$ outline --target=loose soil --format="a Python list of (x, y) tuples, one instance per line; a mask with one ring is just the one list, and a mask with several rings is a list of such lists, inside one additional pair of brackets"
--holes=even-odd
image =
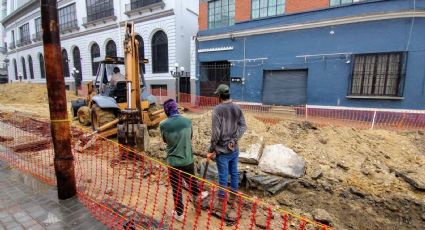
[[(11, 112), (16, 111), (45, 118), (49, 117), (48, 97), (47, 92), (46, 84), (15, 83), (11, 84), (0, 84), (0, 107), (2, 111), (7, 111)], [(67, 103), (78, 98), (73, 92), (67, 90), (66, 94), (67, 98)]]
[[(284, 121), (274, 125), (269, 125), (259, 121), (252, 114), (246, 113), (248, 130), (240, 142), (241, 151), (245, 151), (252, 143), (283, 144), (291, 148), (306, 160), (306, 175), (299, 179), (293, 180), (284, 191), (275, 196), (265, 195), (258, 191), (246, 191), (247, 193), (265, 198), (270, 203), (292, 212), (311, 218), (316, 209), (324, 209), (332, 216), (331, 225), (339, 229), (425, 229), (425, 192), (412, 186), (399, 176), (402, 173), (412, 174), (423, 180), (425, 175), (425, 136), (423, 131), (396, 131), (359, 129), (342, 126), (321, 126), (303, 121)], [(42, 89), (46, 86), (23, 84), (0, 85), (0, 111), (22, 111), (44, 117), (48, 117), (47, 101)], [(185, 114), (193, 120), (193, 139), (194, 151), (198, 156), (197, 161), (201, 161), (209, 146), (210, 134), (211, 112), (200, 115)], [(165, 146), (162, 142), (158, 130), (150, 130), (150, 149), (149, 154), (163, 160), (165, 156)], [(109, 158), (100, 158), (105, 166), (110, 165)], [(46, 130), (37, 128), (29, 131), (41, 134)], [(251, 164), (249, 170), (259, 172), (257, 166)], [(79, 156), (91, 163), (90, 159), (80, 153)], [(68, 101), (74, 96), (68, 94)], [(45, 163), (51, 164), (51, 160)]]

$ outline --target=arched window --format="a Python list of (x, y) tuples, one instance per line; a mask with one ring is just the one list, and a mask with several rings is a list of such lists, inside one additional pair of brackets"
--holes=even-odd
[(33, 63), (32, 58), (29, 54), (28, 59), (28, 60), (30, 75), (30, 79), (34, 79)]
[(46, 78), (45, 72), (44, 59), (43, 55), (40, 52), (39, 56), (40, 70), (40, 72), (41, 78), (44, 79)]
[(97, 73), (97, 71), (99, 64), (99, 62), (94, 62), (94, 58), (100, 57), (100, 49), (98, 44), (96, 43), (94, 43), (91, 47), (91, 54), (92, 70), (92, 74), (94, 77)]
[(153, 73), (167, 73), (168, 71), (168, 42), (167, 35), (162, 31), (158, 31), (153, 35), (152, 42), (152, 63)]
[(18, 76), (17, 65), (16, 59), (13, 59), (14, 70), (15, 76), (15, 80), (18, 80)]
[(77, 85), (78, 87), (81, 83), (82, 77), (81, 60), (80, 55), (80, 51), (78, 47), (75, 47), (73, 50), (73, 59), (74, 67), (78, 70), (78, 74), (75, 76), (77, 80)]
[(108, 42), (106, 46), (106, 56), (116, 57), (117, 55), (117, 50), (115, 42), (112, 40), (108, 41)]
[(62, 51), (62, 61), (63, 73), (64, 77), (69, 77), (70, 75), (69, 67), (68, 62), (69, 61), (68, 58), (67, 52), (64, 48)]
[(141, 64), (140, 65), (140, 72), (141, 70), (144, 74), (145, 72), (145, 64), (143, 62), (144, 57), (145, 59), (144, 48), (144, 43), (142, 37), (140, 35), (136, 35), (136, 38), (139, 43), (138, 49), (139, 57), (139, 61), (143, 63)]
[(27, 79), (27, 75), (25, 62), (25, 58), (23, 57), (21, 57), (21, 62), (23, 74), (23, 79)]

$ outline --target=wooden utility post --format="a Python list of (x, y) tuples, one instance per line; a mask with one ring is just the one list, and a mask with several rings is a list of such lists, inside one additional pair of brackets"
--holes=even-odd
[(61, 49), (59, 34), (59, 26), (57, 4), (57, 0), (41, 0), (41, 14), (42, 24), (45, 66), (48, 93), (51, 124), (51, 131), (54, 150), (54, 165), (57, 182), (58, 194), (59, 199), (67, 199), (76, 195), (76, 186), (74, 170), (74, 158), (71, 149), (71, 137), (69, 119), (68, 121), (66, 94), (65, 87), (65, 83), (63, 75)]

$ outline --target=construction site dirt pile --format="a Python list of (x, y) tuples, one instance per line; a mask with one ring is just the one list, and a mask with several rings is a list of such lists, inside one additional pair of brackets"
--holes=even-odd
[[(39, 117), (49, 117), (48, 108), (48, 99), (47, 88), (45, 84), (18, 83), (14, 83), (10, 84), (0, 84), (0, 105), (3, 111), (17, 111), (26, 113), (30, 113)], [(68, 91), (66, 93), (68, 102), (77, 98), (74, 92)]]
[[(332, 126), (319, 127), (312, 123), (304, 121), (286, 121), (273, 125), (267, 125), (259, 121), (250, 114), (244, 114), (249, 129), (239, 143), (241, 151), (245, 151), (251, 144), (263, 142), (264, 145), (277, 144), (283, 144), (292, 149), (306, 160), (306, 175), (299, 179), (292, 181), (286, 190), (268, 200), (287, 209), (313, 218), (312, 214), (315, 210), (324, 208), (335, 217), (333, 225), (338, 227), (358, 229), (384, 229), (391, 226), (396, 226), (400, 229), (422, 229), (425, 224), (425, 191), (413, 186), (414, 182), (425, 183), (425, 136), (423, 131), (408, 131), (362, 130), (348, 127)], [(197, 118), (193, 118), (194, 138), (193, 136), (194, 152), (201, 153), (207, 151), (209, 145), (211, 128), (211, 113), (207, 113)], [(253, 165), (248, 168), (255, 172), (259, 172), (258, 166)], [(413, 181), (408, 182), (403, 175), (408, 175)], [(265, 195), (254, 191), (247, 191), (260, 196)], [(406, 220), (409, 224), (402, 224)], [(347, 221), (346, 215), (350, 216)]]

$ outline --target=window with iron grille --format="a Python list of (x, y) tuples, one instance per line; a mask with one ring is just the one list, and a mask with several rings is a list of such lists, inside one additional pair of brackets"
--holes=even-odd
[(96, 76), (99, 64), (99, 62), (94, 62), (94, 58), (100, 57), (100, 49), (98, 44), (96, 43), (94, 43), (91, 47), (91, 54), (92, 70), (92, 75), (95, 76)]
[(336, 6), (341, 5), (354, 3), (364, 1), (368, 1), (366, 0), (331, 0), (330, 2), (330, 6)]
[(23, 79), (27, 79), (26, 67), (25, 62), (25, 58), (23, 57), (21, 57), (21, 62), (23, 74)]
[(60, 30), (64, 30), (77, 27), (78, 25), (76, 15), (76, 3), (69, 5), (59, 9), (58, 12), (59, 22)]
[(156, 3), (162, 2), (162, 0), (131, 0), (131, 8), (132, 10), (140, 8)]
[(169, 65), (168, 64), (168, 39), (166, 34), (162, 31), (157, 31), (154, 35), (152, 39), (152, 63), (153, 73), (167, 73)]
[(86, 0), (87, 12), (87, 20), (88, 22), (104, 18), (106, 17), (113, 16), (114, 14), (113, 0)]
[(16, 59), (13, 59), (14, 70), (15, 76), (15, 80), (18, 80), (18, 76), (17, 67)]
[(30, 42), (30, 38), (29, 23), (27, 23), (25, 24), (20, 27), (19, 26), (20, 38), (21, 43), (25, 43)]
[(30, 75), (30, 79), (34, 79), (33, 63), (32, 58), (29, 54), (28, 59), (28, 60)]
[(36, 38), (37, 38), (41, 37), (41, 18), (39, 17), (40, 18), (36, 18), (35, 21), (35, 34)]
[(117, 57), (117, 50), (116, 43), (112, 40), (108, 41), (108, 42), (106, 46), (106, 56), (115, 57)]
[(139, 62), (142, 62), (139, 67), (141, 72), (145, 73), (145, 63), (144, 65), (143, 61), (145, 57), (144, 50), (144, 45), (143, 38), (139, 35), (137, 35), (136, 38), (139, 43), (138, 48), (139, 58)]
[(251, 15), (252, 13), (252, 19), (262, 18), (272, 16), (283, 14), (284, 14), (285, 10), (285, 0), (252, 0), (252, 10)]
[(404, 75), (405, 53), (401, 52), (395, 52), (391, 53), (365, 54), (355, 55), (353, 73), (351, 87), (351, 96), (402, 96), (402, 87), (399, 87), (403, 84)]
[(151, 85), (151, 92), (153, 96), (168, 96), (167, 85)]
[(75, 78), (78, 79), (77, 84), (78, 82), (78, 87), (81, 83), (82, 77), (82, 71), (81, 62), (80, 51), (78, 47), (75, 47), (72, 52), (73, 52), (73, 59), (74, 67), (80, 72), (78, 73), (74, 73), (76, 74)]
[(229, 84), (230, 82), (231, 63), (227, 61), (217, 61), (213, 62), (200, 62), (200, 90), (201, 96), (214, 96), (215, 91), (220, 84)]
[(70, 75), (69, 71), (69, 67), (68, 62), (69, 62), (67, 52), (64, 48), (62, 51), (62, 61), (63, 73), (64, 77), (69, 77)]
[(42, 79), (46, 78), (45, 73), (44, 58), (42, 54), (40, 52), (39, 56), (40, 70), (41, 77)]
[(224, 27), (232, 25), (234, 25), (235, 11), (235, 1), (233, 0), (216, 0), (208, 3), (208, 24), (209, 28), (217, 28)]
[(230, 72), (231, 66), (230, 62), (226, 61), (217, 61), (215, 62), (202, 62), (200, 67), (201, 71), (201, 74), (200, 81), (213, 82), (226, 82), (230, 81)]

